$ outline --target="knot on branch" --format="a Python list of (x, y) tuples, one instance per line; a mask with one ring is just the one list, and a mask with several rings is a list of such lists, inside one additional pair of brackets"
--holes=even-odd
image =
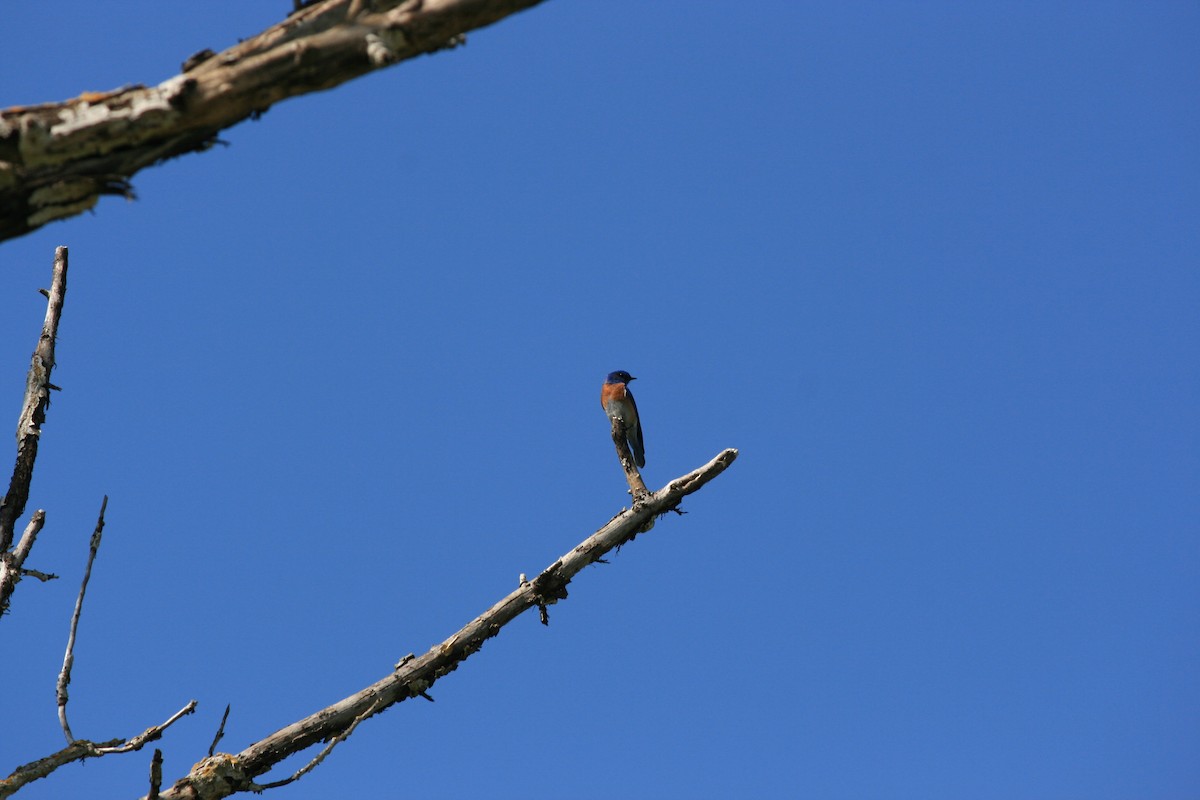
[(568, 582), (556, 569), (561, 564), (556, 564), (539, 575), (530, 583), (531, 589), (537, 600), (538, 605), (550, 605), (568, 597), (566, 586)]
[(400, 25), (389, 27), (366, 34), (365, 41), (367, 55), (373, 67), (382, 67), (401, 60), (402, 54), (409, 46), (409, 37), (407, 31)]
[(558, 561), (535, 578), (532, 582), (528, 584), (534, 597), (534, 601), (539, 611), (540, 622), (544, 625), (549, 625), (548, 606), (568, 597), (566, 586), (570, 579), (561, 574), (559, 570), (563, 562)]
[(237, 756), (225, 753), (217, 753), (198, 762), (180, 783), (186, 782), (198, 798), (225, 797), (236, 792), (251, 790), (254, 784), (246, 774)]

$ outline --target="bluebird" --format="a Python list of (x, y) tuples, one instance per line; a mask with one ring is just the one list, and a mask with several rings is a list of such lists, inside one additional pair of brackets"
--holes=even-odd
[(619, 419), (623, 422), (628, 443), (638, 467), (645, 467), (644, 449), (639, 417), (634, 397), (628, 388), (628, 383), (636, 379), (627, 372), (622, 370), (609, 373), (602, 387), (601, 398), (602, 406), (610, 419)]

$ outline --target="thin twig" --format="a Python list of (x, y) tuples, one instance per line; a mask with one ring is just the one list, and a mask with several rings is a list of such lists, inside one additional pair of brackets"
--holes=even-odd
[(101, 542), (104, 523), (104, 516), (108, 499), (106, 494), (102, 502), (96, 526), (90, 541), (89, 555), (71, 621), (69, 636), (62, 668), (58, 678), (56, 692), (59, 721), (69, 744), (75, 740), (67, 721), (66, 708), (69, 697), (68, 690), (74, 658), (73, 652), (84, 598), (90, 578), (91, 570)]
[(164, 731), (181, 718), (194, 712), (198, 704), (196, 700), (192, 700), (164, 722), (149, 728), (145, 731), (119, 744), (97, 747), (97, 755), (105, 755), (140, 750), (145, 744), (159, 739)]
[(224, 735), (225, 726), (230, 713), (231, 705), (227, 704), (217, 731), (208, 750), (208, 756), (213, 756), (217, 745)]
[(264, 790), (276, 788), (289, 784), (297, 780), (314, 769), (331, 753), (335, 746), (349, 737), (361, 722), (379, 711), (377, 703), (354, 719), (350, 725), (342, 732), (331, 738), (326, 746), (322, 749), (318, 755), (291, 776), (285, 779), (261, 785), (256, 785), (253, 791), (259, 792)]
[(21, 569), (21, 577), (32, 577), (42, 582), (46, 582), (58, 579), (59, 575), (52, 573), (46, 573), (32, 569)]

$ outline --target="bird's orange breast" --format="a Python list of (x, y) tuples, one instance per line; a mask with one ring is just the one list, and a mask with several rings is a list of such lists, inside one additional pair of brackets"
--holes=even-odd
[(625, 383), (607, 384), (602, 385), (601, 400), (602, 407), (606, 408), (610, 402), (625, 399), (627, 393)]

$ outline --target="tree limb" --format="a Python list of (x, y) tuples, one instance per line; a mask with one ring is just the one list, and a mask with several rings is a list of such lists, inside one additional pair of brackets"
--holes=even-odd
[(198, 703), (193, 700), (163, 723), (153, 726), (142, 733), (129, 739), (116, 739), (103, 742), (75, 739), (63, 749), (36, 761), (20, 766), (8, 777), (0, 780), (0, 800), (11, 796), (28, 783), (47, 776), (62, 766), (69, 763), (116, 753), (139, 750), (146, 744), (160, 738), (165, 729), (184, 716), (193, 713)]
[(295, 10), (287, 19), (218, 54), (203, 50), (185, 61), (180, 74), (152, 87), (134, 85), (107, 92), (88, 92), (64, 102), (5, 109), (0, 114), (0, 241), (22, 235), (54, 220), (72, 216), (93, 207), (101, 195), (134, 196), (130, 180), (139, 170), (169, 158), (211, 147), (220, 131), (262, 113), (281, 100), (332, 87), (403, 60), (463, 44), (465, 32), (484, 27), (543, 0), (324, 0)]
[[(201, 761), (184, 777), (159, 795), (163, 800), (216, 800), (238, 792), (263, 790), (254, 780), (290, 756), (324, 740), (328, 745), (311, 763), (313, 767), (337, 742), (344, 740), (360, 722), (410, 697), (423, 696), (438, 679), (451, 672), (511, 620), (532, 607), (544, 607), (567, 597), (566, 586), (581, 570), (649, 528), (655, 518), (676, 509), (683, 498), (720, 474), (737, 458), (738, 450), (726, 449), (705, 465), (675, 480), (634, 507), (621, 513), (538, 575), (533, 581), (521, 580), (519, 587), (452, 636), (420, 657), (407, 656), (396, 665), (392, 673), (355, 694), (279, 730), (236, 754), (218, 753)], [(308, 766), (287, 781), (298, 778)]]
[(24, 512), (28, 500), (41, 430), (50, 401), (50, 390), (56, 388), (49, 381), (54, 364), (57, 331), (65, 297), (68, 262), (68, 248), (61, 246), (56, 249), (45, 319), (40, 336), (31, 360), (25, 395), (17, 426), (17, 456), (8, 491), (0, 502), (0, 614), (4, 613), (22, 573), (22, 566), (44, 521), (44, 512), (38, 510), (14, 552), (9, 552), (13, 540), (16, 522)]
[(23, 576), (30, 575), (45, 580), (56, 578), (57, 576), (24, 569), (23, 565), (45, 521), (45, 510), (38, 509), (32, 516), (15, 548), (10, 552), (0, 552), (0, 616), (6, 611), (16, 584)]
[(624, 421), (619, 417), (612, 417), (611, 422), (611, 434), (619, 459), (628, 482), (635, 506), (648, 496), (649, 492), (642, 479), (633, 456), (630, 450)]

